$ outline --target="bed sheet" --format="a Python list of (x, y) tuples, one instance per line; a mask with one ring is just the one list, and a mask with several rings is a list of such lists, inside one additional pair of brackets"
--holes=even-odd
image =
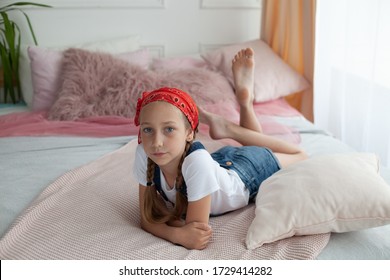
[(52, 137), (12, 137), (0, 138), (0, 172), (2, 178), (0, 184), (0, 228), (0, 236), (2, 236), (15, 218), (20, 215), (25, 208), (51, 183), (61, 175), (70, 170), (94, 160), (107, 153), (119, 148), (128, 142), (132, 137), (89, 138), (87, 137)]

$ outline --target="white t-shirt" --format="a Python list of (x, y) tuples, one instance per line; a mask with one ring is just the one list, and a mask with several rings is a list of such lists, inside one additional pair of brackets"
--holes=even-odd
[[(189, 154), (184, 160), (182, 167), (182, 174), (187, 187), (188, 202), (196, 201), (210, 194), (211, 194), (211, 214), (216, 215), (221, 214), (244, 207), (248, 204), (249, 198), (249, 191), (245, 188), (244, 184), (236, 172), (232, 170), (228, 170), (219, 166), (219, 165), (205, 149), (198, 149)], [(147, 184), (146, 179), (147, 157), (142, 144), (137, 145), (134, 168), (134, 174), (140, 184), (146, 186)], [(166, 182), (163, 174), (160, 169), (161, 186), (163, 191), (171, 202), (175, 203), (176, 192), (175, 188), (171, 189)]]

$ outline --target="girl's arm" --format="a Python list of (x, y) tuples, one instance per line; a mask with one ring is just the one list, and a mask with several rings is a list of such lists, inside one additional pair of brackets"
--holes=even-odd
[(207, 195), (207, 196), (203, 198), (193, 202), (189, 202), (188, 204), (186, 216), (186, 224), (193, 222), (202, 222), (208, 224), (209, 220), (210, 211), (211, 203), (211, 195)]
[(162, 238), (175, 244), (179, 244), (189, 249), (204, 249), (207, 245), (211, 236), (211, 230), (207, 223), (200, 222), (198, 221), (194, 221), (187, 223), (182, 227), (170, 226), (166, 224), (151, 223), (146, 220), (144, 216), (143, 209), (144, 197), (145, 191), (147, 187), (139, 184), (139, 201), (141, 220), (141, 227), (146, 231), (158, 237)]

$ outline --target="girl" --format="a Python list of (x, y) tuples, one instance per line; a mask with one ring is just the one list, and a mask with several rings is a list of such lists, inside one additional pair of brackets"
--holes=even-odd
[[(206, 247), (212, 235), (212, 231), (208, 224), (210, 215), (219, 215), (246, 206), (256, 194), (260, 186), (261, 182), (283, 167), (306, 158), (305, 154), (299, 147), (262, 133), (262, 129), (253, 110), (254, 54), (252, 49), (248, 48), (238, 52), (232, 62), (236, 98), (240, 106), (240, 121), (239, 126), (219, 116), (200, 109), (200, 117), (196, 105), (189, 95), (179, 89), (165, 88), (146, 93), (138, 100), (135, 124), (140, 126), (134, 171), (139, 183), (139, 199), (141, 219), (141, 227), (154, 235), (189, 249), (202, 249)], [(214, 139), (231, 138), (242, 144), (242, 147), (225, 147), (210, 155), (199, 142), (193, 142), (200, 119), (210, 127), (210, 136)]]

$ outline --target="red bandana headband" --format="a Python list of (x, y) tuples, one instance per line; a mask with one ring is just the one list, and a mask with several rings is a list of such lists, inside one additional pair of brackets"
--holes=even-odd
[[(199, 122), (198, 117), (198, 110), (196, 105), (194, 101), (189, 94), (183, 91), (176, 88), (171, 88), (165, 87), (149, 92), (144, 92), (141, 98), (138, 99), (135, 118), (134, 117), (134, 122), (136, 126), (140, 125), (139, 119), (142, 108), (148, 104), (157, 101), (164, 101), (169, 103), (181, 110), (188, 120), (193, 130), (196, 130)], [(141, 143), (140, 134), (138, 136), (138, 143)]]

